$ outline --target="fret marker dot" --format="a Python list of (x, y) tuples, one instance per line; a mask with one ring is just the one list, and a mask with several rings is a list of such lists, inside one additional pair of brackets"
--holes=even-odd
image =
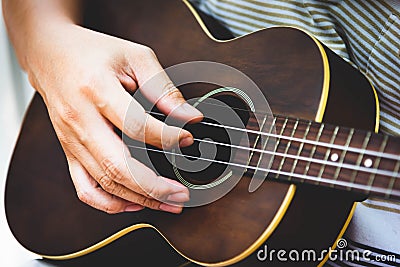
[(373, 163), (371, 159), (369, 159), (369, 158), (364, 161), (364, 166), (368, 168), (372, 166)]
[(339, 159), (339, 155), (337, 153), (333, 153), (330, 158), (331, 158), (332, 161), (335, 162)]

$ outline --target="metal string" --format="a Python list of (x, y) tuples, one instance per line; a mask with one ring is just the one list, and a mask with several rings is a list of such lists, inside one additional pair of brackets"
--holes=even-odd
[[(370, 192), (372, 188), (374, 192), (386, 194), (388, 190), (373, 186), (362, 185), (344, 181), (332, 180), (328, 178), (319, 177), (315, 177), (307, 175), (276, 170), (268, 168), (257, 167), (249, 165), (245, 165), (236, 163), (223, 161), (212, 159), (199, 157), (161, 150), (132, 145), (128, 145), (128, 147), (149, 151), (160, 153), (190, 158), (190, 159), (207, 161), (209, 162), (227, 165), (260, 171), (262, 171), (276, 174), (290, 176), (307, 180), (314, 181), (323, 182), (329, 184), (336, 185), (364, 190)], [(392, 190), (390, 194), (394, 196), (400, 196), (400, 190)], [(395, 178), (400, 178), (399, 176)]]
[[(310, 140), (282, 135), (270, 133), (254, 130), (245, 129), (236, 127), (217, 124), (202, 121), (198, 123), (205, 125), (213, 127), (223, 128), (238, 131), (260, 135), (292, 141), (299, 142), (299, 143), (315, 145), (328, 148), (341, 150), (347, 152), (363, 153), (365, 155), (369, 155), (386, 159), (396, 160), (400, 160), (400, 156), (393, 154), (365, 149), (358, 148), (340, 145), (334, 144), (318, 141)], [(151, 114), (166, 116), (164, 114), (155, 112), (148, 112)], [(248, 149), (245, 147), (239, 147), (243, 149)]]

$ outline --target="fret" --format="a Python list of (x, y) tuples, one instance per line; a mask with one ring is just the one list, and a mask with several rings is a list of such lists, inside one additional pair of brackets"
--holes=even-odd
[[(246, 126), (245, 132), (251, 135), (251, 145), (245, 148), (235, 145), (229, 145), (240, 150), (249, 150), (241, 159), (242, 164), (247, 162), (246, 170), (254, 169), (254, 175), (265, 177), (269, 175), (278, 179), (300, 183), (307, 183), (326, 186), (344, 190), (352, 190), (362, 193), (369, 193), (387, 198), (398, 194), (398, 175), (393, 173), (400, 170), (398, 151), (398, 140), (393, 139), (393, 145), (390, 137), (365, 131), (339, 127), (284, 117), (276, 116), (272, 117), (261, 117), (262, 121), (258, 125), (253, 118), (251, 125)], [(217, 143), (217, 145), (228, 145), (223, 143)]]
[[(339, 127), (307, 121), (293, 119), (286, 117), (276, 116), (272, 117), (262, 117), (262, 121), (259, 125), (254, 119), (251, 126), (246, 127), (246, 132), (251, 134), (251, 145), (245, 148), (234, 145), (229, 145), (236, 148), (249, 151), (246, 156), (242, 156), (242, 163), (248, 162), (245, 168), (254, 170), (254, 175), (280, 179), (300, 183), (309, 183), (348, 191), (353, 190), (364, 194), (369, 193), (374, 195), (388, 198), (399, 195), (400, 176), (396, 174), (400, 169), (400, 163), (398, 153), (400, 143), (393, 139), (393, 145), (390, 137), (365, 131)], [(222, 143), (216, 145), (228, 145)]]
[[(329, 144), (333, 144), (336, 138), (339, 128), (340, 127), (336, 126), (334, 131), (330, 140)], [(322, 178), (323, 173), (326, 167), (326, 164), (321, 164), (321, 167), (318, 175), (317, 178)], [(326, 152), (323, 160), (325, 163), (328, 159), (332, 149), (329, 147)], [(316, 183), (318, 186), (320, 182), (318, 181), (316, 181)]]
[[(285, 129), (288, 121), (288, 117), (286, 117), (284, 123), (283, 122), (282, 128), (280, 132), (279, 136), (282, 136)], [(276, 152), (280, 143), (280, 140), (282, 139), (278, 138), (278, 140), (276, 142), (274, 150)], [(276, 174), (275, 178), (278, 178), (279, 176), (279, 174), (280, 168)]]
[[(312, 124), (311, 125), (311, 121), (309, 121), (307, 127), (303, 136), (303, 139), (306, 139), (309, 132)], [(304, 142), (301, 142), (297, 153), (296, 156), (299, 157), (302, 151), (304, 146)], [(297, 157), (294, 161), (294, 162), (291, 169), (291, 173), (293, 174), (297, 165), (298, 161), (298, 159)]]
[[(388, 139), (388, 136), (385, 135), (382, 143), (379, 149), (379, 153), (383, 153), (386, 147)], [(368, 191), (371, 191), (373, 182), (376, 176), (376, 173), (372, 173), (369, 178), (369, 179), (368, 183), (369, 187)], [(381, 159), (381, 157), (376, 157), (375, 162), (373, 167), (374, 169), (378, 169)]]
[[(298, 126), (299, 120), (296, 120), (295, 124), (291, 133), (291, 136), (289, 137), (293, 138)], [(284, 156), (283, 156), (280, 163), (278, 170), (279, 173), (281, 171), (285, 161), (286, 157)], [(285, 150), (283, 154), (286, 155), (287, 155), (287, 153), (291, 144), (292, 140), (289, 140), (287, 144), (286, 145)], [(288, 180), (290, 181), (291, 180), (291, 176), (288, 176)], [(279, 175), (277, 172), (276, 179)]]
[[(371, 132), (367, 132), (362, 145), (361, 149), (365, 151), (369, 141), (370, 140)], [(364, 154), (363, 152), (360, 152), (355, 165), (356, 167), (360, 167), (361, 166), (361, 162), (363, 158)], [(354, 170), (352, 173), (352, 174), (351, 178), (349, 182), (352, 184), (353, 184), (356, 178), (358, 171), (359, 170)], [(351, 187), (347, 187), (346, 190), (350, 191), (351, 189)]]
[(391, 176), (389, 184), (387, 191), (387, 194), (386, 192), (385, 197), (389, 198), (392, 195), (393, 187), (395, 183), (396, 179), (400, 179), (399, 173), (400, 167), (400, 160), (398, 160), (396, 164), (394, 169), (394, 173), (398, 175)]
[[(340, 165), (343, 164), (347, 151), (348, 146), (349, 147), (351, 140), (353, 137), (354, 133), (354, 129), (352, 128), (349, 133), (345, 143), (344, 146), (346, 149), (343, 149), (343, 150), (340, 157), (339, 162)], [(340, 166), (336, 168), (335, 173), (333, 179), (334, 180), (336, 181), (337, 180), (339, 175), (342, 168), (342, 166)], [(331, 184), (331, 187), (334, 187), (334, 184)]]
[[(324, 129), (324, 124), (321, 124), (319, 128), (319, 130), (316, 138), (316, 142), (319, 142), (322, 135), (322, 133)], [(311, 161), (308, 161), (304, 171), (303, 176), (306, 176), (308, 173), (311, 163)], [(315, 154), (317, 146), (318, 145), (314, 145), (312, 148), (310, 155), (310, 158), (313, 158)], [(301, 182), (304, 182), (304, 180), (303, 178)]]
[[(261, 153), (258, 161), (256, 166), (255, 175), (259, 169), (259, 167), (261, 163), (263, 156), (266, 153)], [(266, 149), (266, 147), (269, 141), (270, 135), (267, 135), (267, 137), (263, 145), (262, 146), (262, 151), (265, 151)], [(274, 128), (277, 118), (275, 116), (274, 118), (271, 125), (269, 130), (268, 133), (269, 134), (271, 133), (273, 128)], [(273, 156), (272, 156), (268, 165), (267, 164), (268, 168), (270, 164), (272, 159), (273, 159)], [(282, 132), (281, 133), (282, 135)], [(276, 152), (276, 149), (275, 150)]]
[[(260, 138), (261, 133), (264, 126), (266, 122), (268, 115), (265, 115), (265, 116), (263, 120), (260, 128), (260, 132), (257, 136), (253, 146), (253, 149), (252, 149), (249, 157), (247, 161), (246, 166), (249, 166), (252, 158), (256, 149), (258, 141)], [(247, 167), (245, 170), (246, 173), (247, 169)], [(260, 156), (261, 157), (262, 153)]]

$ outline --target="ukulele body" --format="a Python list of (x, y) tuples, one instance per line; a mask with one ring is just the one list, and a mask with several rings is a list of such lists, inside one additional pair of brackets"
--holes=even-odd
[[(104, 263), (111, 259), (115, 262), (123, 258), (148, 263), (152, 261), (151, 252), (157, 251), (157, 257), (165, 258), (165, 264), (182, 263), (186, 259), (204, 265), (220, 266), (234, 264), (241, 266), (252, 266), (267, 263), (257, 259), (266, 244), (268, 249), (302, 250), (315, 249), (319, 258), (321, 251), (333, 248), (350, 221), (355, 201), (361, 200), (360, 196), (351, 193), (323, 187), (290, 184), (267, 180), (253, 193), (248, 192), (249, 177), (243, 177), (234, 189), (221, 199), (205, 206), (184, 209), (183, 214), (175, 215), (148, 210), (132, 213), (110, 215), (96, 210), (80, 202), (77, 197), (69, 175), (66, 159), (49, 120), (45, 106), (40, 96), (36, 94), (29, 108), (14, 152), (7, 179), (5, 200), (8, 223), (17, 240), (29, 250), (50, 259), (84, 261), (88, 259)], [(86, 24), (95, 29), (150, 46), (156, 53), (163, 67), (190, 61), (214, 61), (229, 65), (245, 73), (258, 85), (268, 100), (274, 114), (282, 114), (292, 117), (369, 130), (377, 130), (378, 109), (376, 95), (367, 80), (349, 65), (304, 32), (291, 28), (273, 28), (261, 31), (230, 41), (218, 42), (208, 36), (197, 14), (190, 11), (188, 4), (180, 1), (96, 1), (87, 12)], [(193, 89), (182, 89), (186, 98), (200, 97), (207, 93), (207, 87)], [(279, 262), (274, 256), (272, 266), (289, 264), (310, 265), (306, 262)], [(328, 259), (326, 255), (315, 261), (315, 265)]]

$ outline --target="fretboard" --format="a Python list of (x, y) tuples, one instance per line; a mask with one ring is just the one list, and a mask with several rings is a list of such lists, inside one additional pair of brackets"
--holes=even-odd
[(346, 190), (384, 198), (400, 199), (400, 139), (396, 137), (343, 127), (338, 127), (330, 125), (278, 116), (273, 117), (255, 128), (254, 118), (250, 119), (248, 126), (248, 135), (252, 142), (252, 150), (247, 161), (248, 166), (258, 175), (265, 176), (268, 170), (267, 178), (283, 180), (296, 183), (306, 183)]

